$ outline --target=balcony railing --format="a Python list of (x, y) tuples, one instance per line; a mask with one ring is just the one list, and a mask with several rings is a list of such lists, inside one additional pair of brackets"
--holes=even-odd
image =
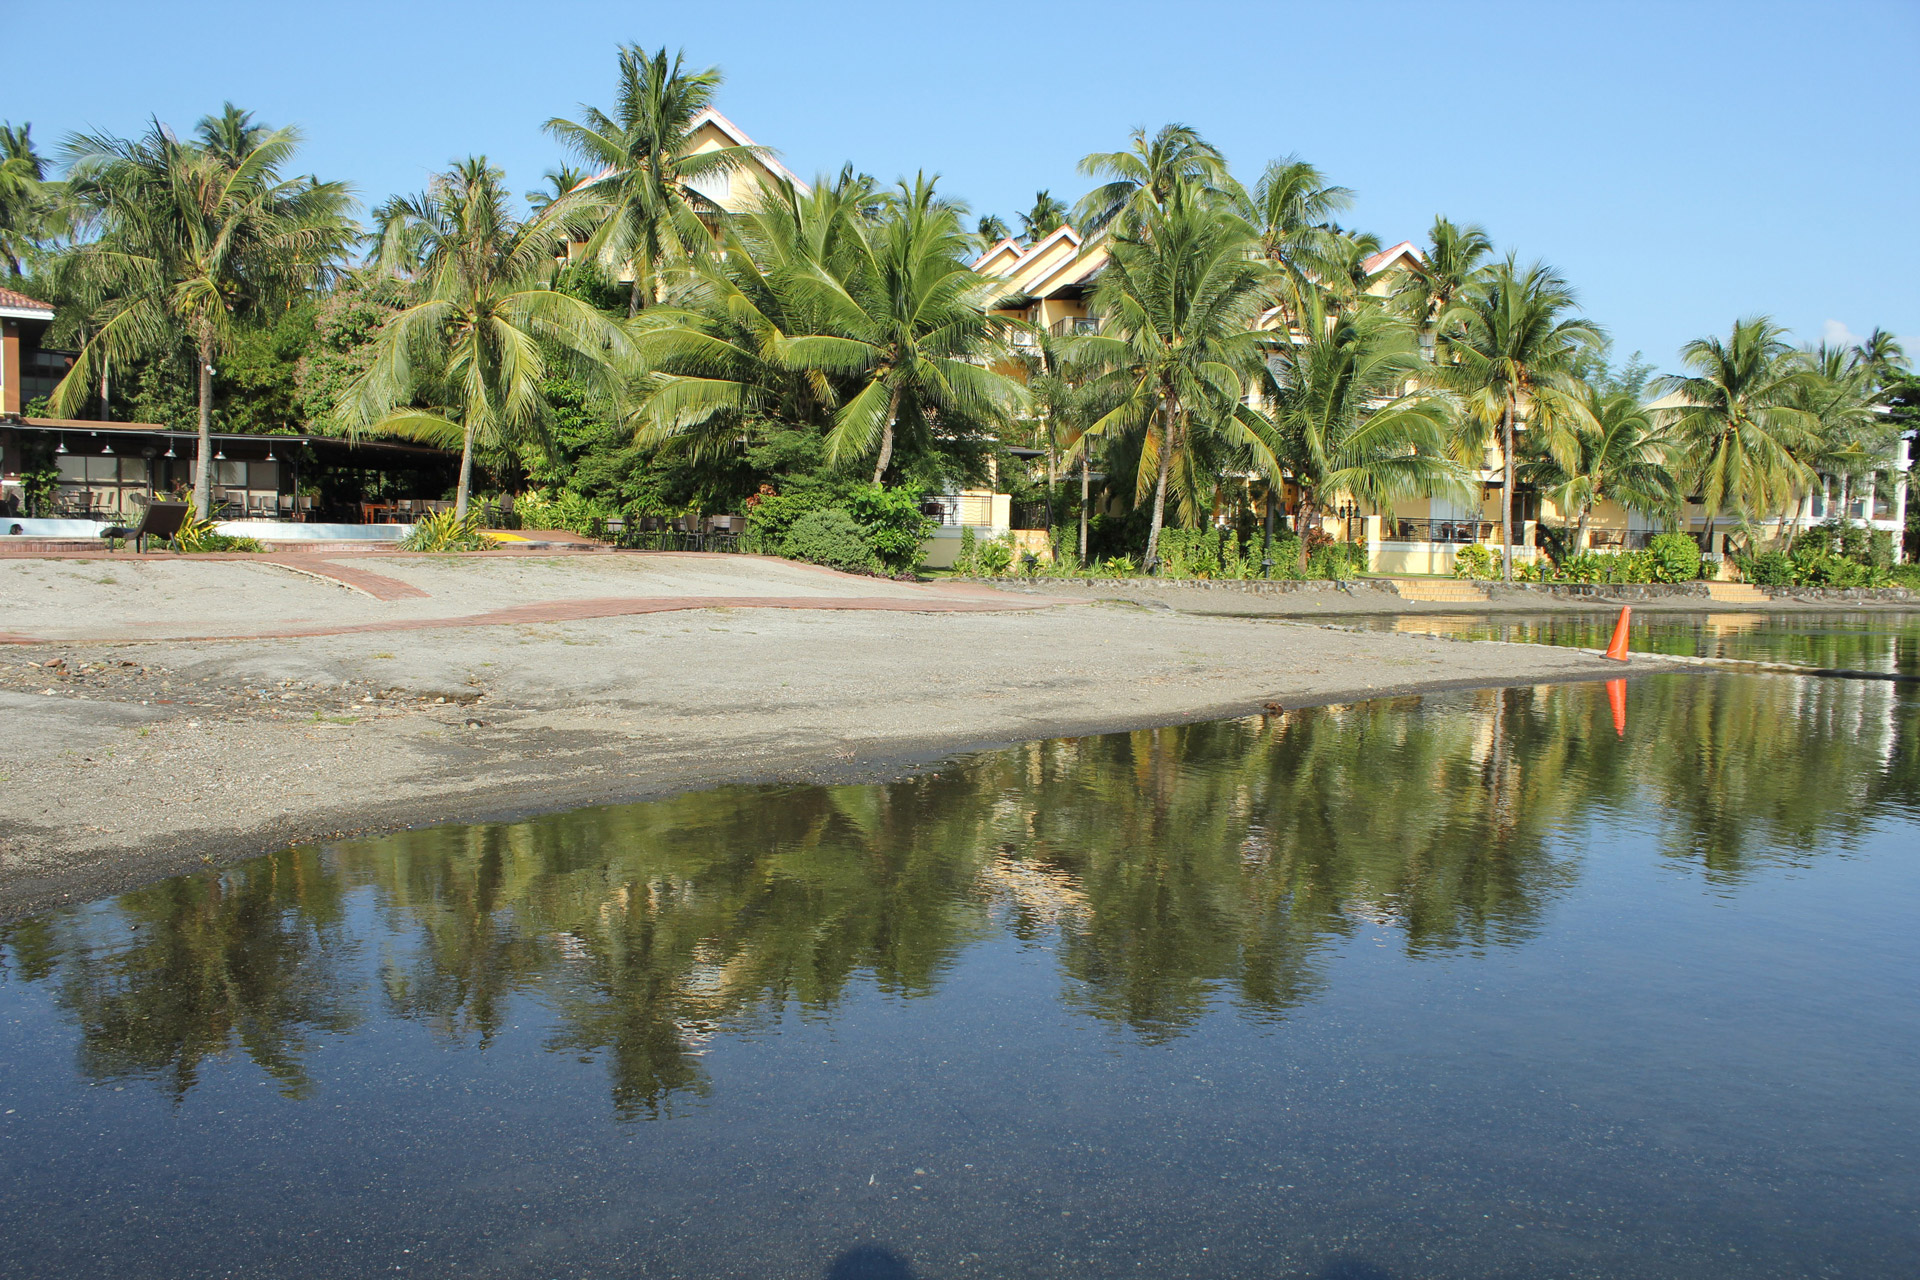
[(1056, 337), (1079, 336), (1097, 334), (1101, 331), (1101, 321), (1099, 317), (1084, 316), (1065, 318), (1054, 322), (1049, 328), (1049, 333)]
[[(1394, 540), (1406, 542), (1424, 542), (1454, 544), (1496, 543), (1500, 541), (1499, 522), (1468, 519), (1437, 520), (1427, 519), (1398, 519), (1392, 522), (1389, 536)], [(1527, 521), (1515, 520), (1512, 527), (1512, 539), (1515, 545), (1523, 545)]]

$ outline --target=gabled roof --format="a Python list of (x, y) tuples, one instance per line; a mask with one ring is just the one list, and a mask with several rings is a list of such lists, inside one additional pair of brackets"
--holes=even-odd
[(1404, 241), (1363, 259), (1362, 270), (1368, 276), (1373, 276), (1403, 261), (1417, 269), (1423, 268), (1424, 262), (1423, 253), (1410, 241)]
[(9, 289), (0, 288), (0, 317), (11, 319), (52, 320), (55, 316), (55, 309), (51, 306)]
[[(750, 147), (759, 145), (733, 122), (715, 108), (709, 107), (699, 112), (690, 123), (689, 132), (693, 132), (707, 124), (712, 124), (735, 145)], [(759, 156), (760, 162), (772, 173), (792, 183), (798, 193), (807, 194), (810, 190), (809, 185), (795, 174), (773, 155)]]

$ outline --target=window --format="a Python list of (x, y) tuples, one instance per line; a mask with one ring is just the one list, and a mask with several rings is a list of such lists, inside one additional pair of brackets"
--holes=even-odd
[(240, 461), (220, 460), (213, 463), (216, 470), (215, 483), (223, 487), (244, 488), (246, 483), (246, 463)]
[(58, 467), (60, 481), (64, 483), (84, 483), (86, 479), (86, 460), (83, 456), (69, 455), (58, 455), (56, 460)]

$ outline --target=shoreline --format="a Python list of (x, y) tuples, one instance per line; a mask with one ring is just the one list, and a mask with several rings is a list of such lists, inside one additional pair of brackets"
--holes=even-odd
[(0, 785), (10, 800), (0, 821), (0, 921), (109, 896), (169, 876), (299, 845), (449, 823), (491, 822), (721, 786), (871, 782), (901, 776), (959, 754), (1043, 738), (1084, 736), (1239, 716), (1454, 690), (1581, 681), (1699, 668), (1638, 654), (1628, 670), (1573, 649), (1338, 628), (1279, 618), (1206, 617), (1109, 600), (988, 612), (784, 611), (718, 607), (541, 624), (255, 640), (81, 640), (13, 647), (0, 655), (0, 706), (16, 729), (0, 747)]
[[(562, 771), (455, 794), (386, 795), (360, 806), (315, 809), (291, 817), (271, 818), (246, 831), (212, 828), (155, 832), (139, 842), (73, 851), (43, 850), (54, 864), (23, 871), (0, 864), (0, 925), (64, 906), (82, 905), (197, 870), (219, 868), (304, 845), (377, 838), (398, 832), (439, 826), (508, 823), (579, 809), (642, 803), (691, 792), (723, 788), (881, 784), (960, 757), (1038, 740), (1100, 736), (1273, 713), (1266, 700), (1191, 707), (1144, 721), (1132, 717), (1036, 719), (1013, 735), (988, 733), (887, 739), (876, 752), (849, 756), (841, 749), (793, 751), (777, 759), (732, 763), (721, 749), (659, 776), (603, 779), (578, 771)], [(1455, 677), (1393, 685), (1323, 690), (1286, 700), (1283, 713), (1477, 690), (1578, 683), (1675, 673), (1710, 675), (1714, 672), (1658, 655), (1637, 655), (1630, 668), (1517, 672), (1504, 677)], [(0, 819), (0, 849), (12, 843), (13, 824)], [(1501, 641), (1447, 641), (1452, 644), (1501, 645)]]

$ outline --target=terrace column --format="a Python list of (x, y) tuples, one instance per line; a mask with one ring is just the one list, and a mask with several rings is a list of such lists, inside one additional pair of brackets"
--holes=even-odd
[(0, 413), (22, 413), (20, 359), (20, 331), (17, 321), (0, 321)]
[(1904, 538), (1909, 477), (1911, 469), (1911, 442), (1903, 435), (1897, 442), (1895, 454), (1895, 480), (1893, 549), (1895, 563), (1905, 563)]

